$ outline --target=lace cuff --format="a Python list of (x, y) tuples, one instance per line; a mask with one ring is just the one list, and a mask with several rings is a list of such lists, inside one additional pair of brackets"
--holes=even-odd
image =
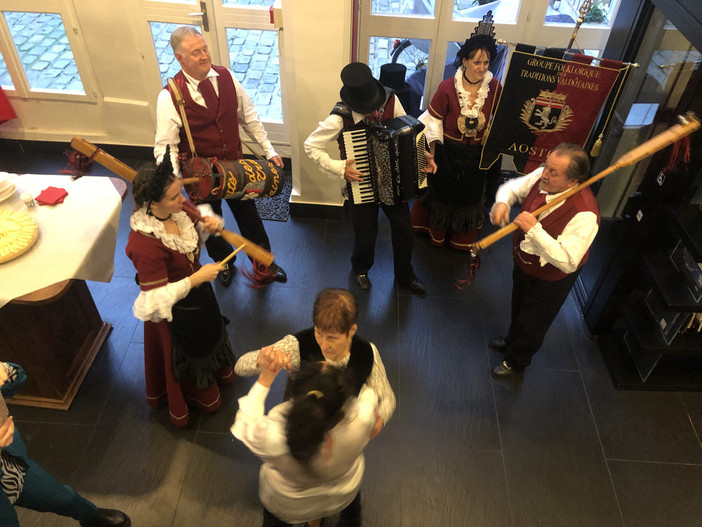
[(171, 310), (174, 304), (183, 298), (190, 292), (191, 286), (189, 278), (185, 278), (177, 282), (169, 283), (164, 286), (146, 291), (141, 291), (133, 306), (133, 313), (135, 317), (143, 321), (157, 322), (164, 319), (168, 321), (172, 321), (172, 315)]

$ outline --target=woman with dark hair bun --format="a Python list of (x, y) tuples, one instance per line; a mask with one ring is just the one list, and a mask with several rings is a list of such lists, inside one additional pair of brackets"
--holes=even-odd
[(360, 487), (365, 466), (363, 449), (370, 440), (377, 421), (377, 397), (373, 390), (365, 386), (356, 398), (351, 395), (353, 390), (346, 371), (320, 363), (302, 363), (299, 371), (291, 376), (289, 384), (291, 399), (271, 409), (267, 416), (263, 412), (269, 388), (278, 372), (287, 364), (285, 356), (270, 350), (261, 352), (259, 358), (261, 373), (247, 395), (239, 399), (239, 409), (230, 432), (263, 461), (259, 478), (259, 496), (264, 508), (262, 527), (282, 527), (306, 522), (310, 526), (318, 526), (322, 518), (340, 513), (340, 526), (361, 526), (361, 514)]
[(488, 69), (490, 62), (495, 59), (497, 53), (490, 13), (487, 21), (481, 21), (473, 34), (461, 47), (457, 54), (454, 65), (457, 69), (454, 77), (444, 80), (439, 86), (427, 110), (418, 118), (425, 126), (426, 137), (437, 166), (436, 172), (428, 175), (428, 192), (416, 200), (411, 212), (414, 231), (428, 234), (433, 245), (442, 247), (447, 240), (451, 248), (468, 251), (476, 240), (478, 231), (483, 224), (486, 180), (499, 174), (499, 162), (484, 170), (480, 168), (482, 141), (501, 91), (501, 85)]
[(188, 402), (207, 412), (215, 411), (222, 403), (217, 382), (230, 383), (236, 378), (232, 367), (235, 361), (221, 314), (210, 281), (216, 277), (223, 266), (213, 263), (200, 266), (199, 260), (200, 247), (207, 235), (221, 228), (222, 218), (205, 211), (201, 222), (182, 207), (186, 200), (181, 191), (181, 182), (175, 177), (168, 152), (160, 165), (150, 165), (139, 171), (131, 185), (136, 208), (130, 219), (131, 231), (125, 251), (137, 270), (137, 282), (142, 289), (133, 306), (133, 315), (144, 322), (144, 353), (147, 403), (152, 406), (168, 405), (170, 420), (175, 426), (186, 426), (189, 420)]

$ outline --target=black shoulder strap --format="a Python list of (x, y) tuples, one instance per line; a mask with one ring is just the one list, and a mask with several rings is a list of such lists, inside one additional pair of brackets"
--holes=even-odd
[(335, 104), (330, 114), (342, 116), (340, 117), (344, 118), (348, 118), (348, 119), (352, 118), (352, 112), (350, 108), (342, 102), (340, 101)]
[(388, 103), (390, 99), (395, 93), (393, 89), (386, 86), (384, 86), (385, 92), (385, 101), (383, 107)]

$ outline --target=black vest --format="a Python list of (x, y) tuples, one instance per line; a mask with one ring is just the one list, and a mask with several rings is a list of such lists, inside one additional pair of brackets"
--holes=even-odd
[[(352, 338), (349, 362), (345, 368), (352, 373), (354, 395), (358, 395), (362, 387), (366, 382), (372, 370), (374, 359), (372, 347), (370, 343), (359, 337), (355, 334)], [(314, 332), (314, 328), (309, 328), (299, 332), (294, 335), (298, 341), (300, 358), (301, 363), (306, 362), (317, 362), (325, 360), (324, 356), (321, 349), (315, 339)]]

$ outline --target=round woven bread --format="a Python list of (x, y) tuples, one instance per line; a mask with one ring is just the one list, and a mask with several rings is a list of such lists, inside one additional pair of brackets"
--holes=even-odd
[(29, 249), (37, 239), (38, 233), (38, 228), (36, 223), (30, 216), (23, 212), (17, 212), (9, 210), (0, 210), (0, 263), (6, 262), (19, 256)]

